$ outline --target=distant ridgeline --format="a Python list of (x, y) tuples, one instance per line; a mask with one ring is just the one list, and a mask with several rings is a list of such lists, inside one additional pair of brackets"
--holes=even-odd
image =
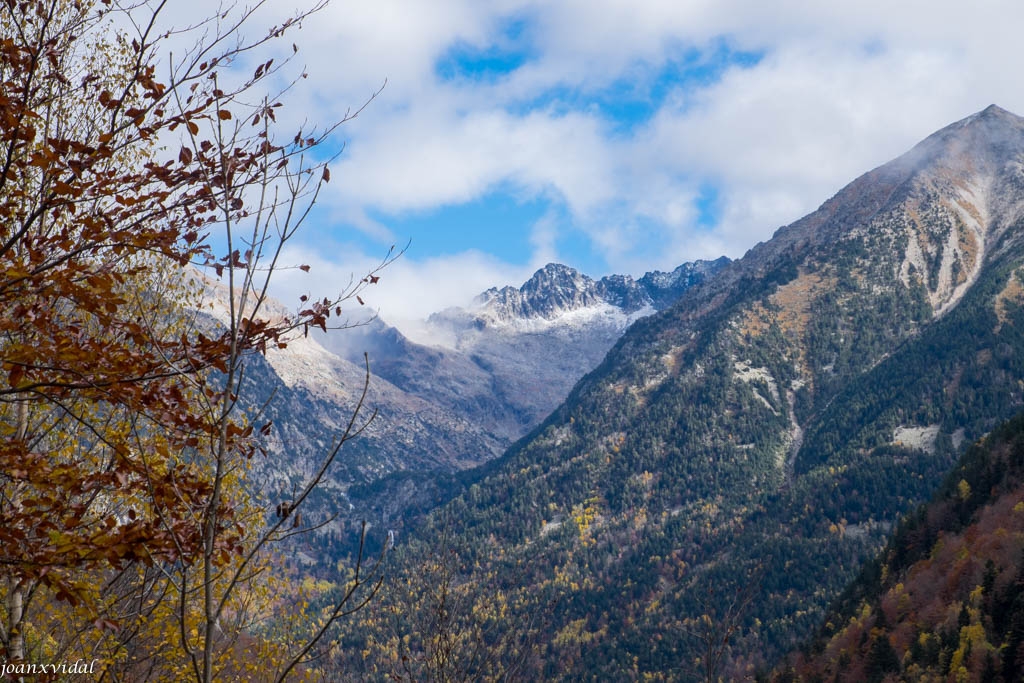
[[(275, 425), (267, 445), (278, 457), (260, 465), (264, 487), (275, 500), (287, 499), (310, 456), (327, 450), (342, 427), (338, 420), (356, 405), (365, 378), (367, 353), (372, 377), (366, 402), (377, 414), (360, 438), (349, 443), (333, 465), (324, 488), (315, 492), (311, 506), (321, 520), (335, 515), (338, 522), (323, 529), (324, 548), (309, 548), (307, 552), (333, 567), (339, 547), (359, 529), (361, 519), (401, 527), (405, 513), (431, 507), (446, 496), (447, 483), (457, 472), (489, 461), (542, 421), (565, 397), (573, 385), (600, 361), (631, 322), (671, 304), (682, 292), (722, 269), (729, 259), (685, 263), (670, 272), (651, 272), (638, 279), (616, 274), (596, 281), (567, 266), (549, 263), (521, 287), (484, 291), (470, 308), (449, 309), (430, 318), (427, 335), (448, 345), (418, 344), (377, 318), (365, 325), (320, 334), (313, 330), (290, 339), (285, 349), (270, 349), (265, 357), (252, 357), (243, 380), (251, 411), (269, 402), (266, 415)], [(213, 302), (227, 302), (226, 289), (208, 285)], [(272, 301), (273, 315), (287, 315), (284, 305)], [(211, 315), (223, 314), (224, 304)]]
[(841, 681), (926, 680), (1024, 681), (1024, 412), (967, 451), (933, 500), (904, 521), (879, 557), (868, 563), (853, 583), (840, 596), (819, 635), (798, 655), (791, 656), (770, 678), (774, 681)]
[[(393, 672), (401, 662), (434, 663), (439, 643), (421, 639), (387, 615), (409, 615), (410, 623), (445, 614), (449, 665), (490, 678), (510, 669), (525, 680), (730, 680), (769, 666), (823, 623), (827, 606), (885, 542), (900, 516), (931, 496), (955, 463), (962, 444), (980, 438), (1021, 408), (1024, 382), (1024, 120), (993, 106), (931, 135), (905, 155), (858, 178), (819, 208), (687, 291), (669, 308), (637, 321), (544, 423), (499, 458), (472, 473), (453, 500), (397, 539), (391, 588), (342, 638), (338, 666), (371, 678)], [(416, 581), (433, 575), (445, 599)], [(1010, 584), (997, 565), (996, 592)]]

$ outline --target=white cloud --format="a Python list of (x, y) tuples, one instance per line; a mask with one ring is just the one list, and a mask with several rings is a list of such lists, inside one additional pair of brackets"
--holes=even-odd
[[(411, 337), (416, 338), (420, 323), (427, 313), (454, 306), (467, 306), (477, 294), (498, 283), (522, 283), (541, 265), (533, 261), (527, 266), (512, 266), (490, 255), (475, 251), (466, 252), (417, 260), (404, 255), (379, 272), (380, 281), (363, 289), (364, 306), (351, 299), (343, 309), (343, 318), (356, 322), (378, 313), (388, 323), (398, 326)], [(288, 246), (280, 262), (291, 265), (310, 265), (309, 273), (293, 268), (281, 270), (273, 276), (274, 295), (290, 308), (294, 308), (303, 294), (321, 298), (335, 296), (381, 264), (380, 260), (351, 248), (339, 247), (335, 250)]]
[(559, 229), (557, 218), (549, 213), (534, 222), (531, 229), (529, 239), (530, 244), (533, 249), (533, 256), (530, 263), (538, 266), (560, 261), (558, 254), (557, 241)]
[[(613, 270), (637, 273), (723, 252), (736, 256), (818, 205), (855, 176), (903, 152), (933, 130), (993, 103), (1024, 114), (1017, 33), (1024, 19), (1024, 5), (1006, 0), (970, 4), (942, 1), (827, 3), (793, 0), (765, 3), (754, 0), (634, 0), (532, 0), (383, 1), (370, 3), (333, 3), (293, 37), (310, 72), (287, 111), (291, 120), (332, 121), (349, 107), (358, 107), (387, 77), (388, 87), (363, 115), (339, 131), (348, 144), (324, 200), (332, 217), (385, 241), (395, 239), (396, 228), (370, 216), (400, 218), (479, 199), (498, 188), (552, 203), (552, 211), (536, 224), (522, 226), (522, 240), (534, 249), (536, 258), (558, 256), (559, 237), (569, 228), (587, 236)], [(469, 252), (455, 256), (405, 258), (388, 271), (396, 289), (380, 288), (382, 300), (400, 316), (416, 317), (494, 284), (521, 283), (530, 269), (503, 264), (499, 256)], [(588, 98), (611, 87), (644, 92), (658, 71), (695, 49), (712, 53), (724, 46), (764, 54), (755, 66), (731, 66), (717, 79), (690, 81), (672, 91), (648, 122), (625, 133)], [(454, 49), (508, 48), (504, 25), (521, 20), (526, 62), (510, 74), (494, 78), (444, 80), (434, 71), (439, 59)], [(697, 196), (709, 185), (717, 189), (717, 226), (698, 226)], [(320, 256), (323, 270), (349, 271), (359, 259)]]
[(584, 214), (613, 192), (608, 172), (611, 164), (599, 121), (586, 114), (535, 112), (519, 117), (495, 109), (481, 109), (465, 115), (439, 105), (419, 106), (365, 128), (362, 135), (351, 143), (344, 158), (336, 167), (339, 182), (331, 186), (338, 195), (326, 201), (354, 207), (367, 206), (386, 212), (397, 213), (471, 201), (506, 182), (534, 194), (556, 193), (575, 212)]
[(666, 106), (636, 139), (636, 148), (648, 168), (705, 178), (719, 186), (723, 214), (716, 231), (735, 256), (756, 241), (766, 239), (775, 228), (814, 209), (845, 183), (909, 148), (928, 132), (971, 111), (962, 109), (964, 70), (942, 55), (889, 51), (868, 57), (806, 49), (780, 49), (753, 69), (733, 69), (716, 84), (676, 106)]

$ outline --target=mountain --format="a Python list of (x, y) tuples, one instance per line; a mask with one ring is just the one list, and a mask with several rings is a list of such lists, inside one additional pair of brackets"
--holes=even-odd
[[(358, 401), (366, 380), (366, 364), (363, 358), (347, 360), (327, 350), (310, 331), (299, 331), (289, 337), (285, 348), (269, 348), (264, 355), (248, 355), (243, 395), (250, 404), (250, 411), (266, 403), (275, 427), (269, 447), (296, 462), (303, 461), (306, 453), (325, 450), (346, 423)], [(366, 415), (376, 409), (377, 414), (360, 439), (349, 443), (339, 480), (348, 483), (373, 480), (396, 470), (452, 471), (479, 463), (503, 445), (470, 422), (468, 418), (436, 402), (415, 396), (382, 378), (371, 375), (366, 400)], [(216, 281), (204, 280), (205, 293), (203, 311), (216, 321), (223, 320), (227, 298), (226, 288)], [(262, 314), (272, 318), (284, 318), (290, 313), (282, 303), (269, 298), (263, 305)]]
[(452, 308), (430, 316), (420, 335), (437, 343), (431, 345), (415, 343), (379, 319), (361, 328), (317, 338), (324, 346), (351, 363), (361, 363), (363, 352), (369, 352), (373, 374), (406, 393), (468, 419), (489, 446), (466, 454), (466, 462), (474, 458), (478, 464), (495, 457), (541, 422), (564, 399), (575, 382), (596, 366), (629, 325), (675, 300), (684, 291), (726, 266), (727, 258), (683, 264), (671, 273), (651, 272), (636, 281), (629, 276), (615, 275), (596, 281), (568, 266), (548, 263), (519, 288), (509, 286), (485, 291), (467, 308)]
[(436, 326), (451, 326), (456, 336), (465, 325), (465, 318), (472, 318), (475, 327), (500, 325), (505, 322), (514, 325), (539, 320), (553, 321), (568, 314), (581, 311), (584, 318), (612, 308), (627, 317), (641, 311), (654, 312), (670, 304), (689, 288), (701, 282), (730, 261), (722, 257), (714, 261), (699, 261), (683, 264), (670, 273), (656, 271), (647, 273), (638, 280), (622, 275), (611, 275), (595, 281), (568, 266), (552, 263), (539, 270), (519, 290), (513, 287), (493, 288), (478, 296), (470, 310), (452, 309), (432, 316), (431, 321)]
[[(729, 262), (723, 259), (682, 265), (672, 273), (650, 273), (644, 277), (656, 284), (639, 285), (626, 275), (601, 279), (601, 292), (613, 290), (605, 282), (620, 283), (613, 295), (599, 294), (599, 306), (581, 307), (573, 302), (588, 302), (595, 281), (566, 266), (551, 264), (537, 272), (521, 289), (531, 309), (547, 311), (543, 324), (535, 324), (529, 312), (488, 327), (479, 321), (499, 308), (485, 291), (470, 310), (450, 309), (431, 322), (437, 335), (461, 339), (454, 348), (416, 344), (379, 319), (350, 329), (294, 335), (286, 346), (249, 359), (243, 392), (252, 411), (265, 403), (274, 426), (268, 445), (275, 457), (260, 468), (266, 488), (287, 498), (298, 473), (308, 469), (313, 458), (327, 452), (355, 408), (366, 377), (365, 352), (369, 354), (371, 375), (364, 417), (376, 410), (376, 416), (359, 438), (346, 444), (315, 504), (323, 516), (391, 518), (409, 506), (430, 506), (449, 475), (492, 459), (537, 424), (563, 399), (576, 380), (597, 364), (629, 324)], [(227, 290), (214, 281), (204, 281), (208, 314), (218, 320), (226, 311)], [(270, 300), (266, 313), (272, 316), (287, 316), (284, 305)], [(626, 294), (640, 304), (627, 307), (620, 304)], [(510, 286), (501, 291), (520, 292)]]
[(795, 654), (773, 674), (773, 681), (838, 681), (929, 680), (1020, 681), (1024, 676), (1024, 416), (1020, 415), (971, 448), (962, 458), (934, 498), (902, 523), (882, 553), (865, 567), (828, 614), (824, 627), (802, 654)]
[[(459, 558), (459, 585), (476, 594), (460, 623), (471, 630), (527, 623), (552, 603), (557, 607), (536, 634), (535, 658), (518, 659), (507, 651), (491, 661), (512, 662), (536, 679), (692, 680), (718, 674), (735, 677), (773, 660), (817, 627), (827, 604), (881, 544), (900, 515), (930, 495), (954, 462), (960, 444), (977, 439), (1021, 407), (1024, 370), (1024, 273), (1024, 119), (993, 106), (932, 134), (904, 155), (859, 177), (823, 205), (680, 296), (672, 306), (636, 322), (543, 424), (497, 459), (477, 471), (459, 495), (399, 541), (398, 562), (415, 574), (430, 550), (445, 545)], [(370, 623), (350, 635), (353, 648), (391, 642)], [(506, 612), (502, 620), (485, 621), (497, 600)]]

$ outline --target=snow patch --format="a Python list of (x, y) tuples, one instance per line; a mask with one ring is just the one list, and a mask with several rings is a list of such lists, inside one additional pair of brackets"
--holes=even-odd
[(286, 349), (270, 348), (266, 354), (266, 359), (279, 377), (288, 387), (303, 386), (317, 395), (343, 399), (350, 395), (344, 389), (338, 375), (340, 366), (347, 363), (312, 339), (301, 334), (288, 340)]
[(517, 317), (510, 319), (501, 319), (490, 315), (484, 310), (479, 317), (486, 322), (488, 327), (498, 330), (520, 333), (535, 333), (546, 332), (556, 328), (564, 328), (581, 329), (589, 327), (598, 322), (623, 330), (638, 319), (654, 313), (655, 309), (649, 305), (631, 314), (626, 314), (621, 308), (605, 302), (562, 312), (552, 318), (536, 317)]
[[(300, 386), (307, 388), (315, 395), (336, 400), (347, 400), (351, 395), (343, 388), (342, 369), (348, 370), (350, 375), (355, 376), (359, 373), (355, 366), (329, 351), (311, 337), (306, 336), (302, 330), (296, 330), (285, 337), (286, 348), (268, 347), (265, 358), (279, 377), (289, 388)], [(203, 302), (200, 309), (226, 326), (231, 316), (228, 287), (222, 283), (197, 273), (195, 279), (203, 288)], [(274, 321), (286, 319), (290, 314), (284, 305), (269, 297), (261, 305), (258, 318)], [(237, 293), (235, 297), (237, 303), (239, 298)]]

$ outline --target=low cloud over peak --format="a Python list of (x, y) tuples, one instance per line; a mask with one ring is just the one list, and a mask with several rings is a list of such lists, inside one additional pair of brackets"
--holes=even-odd
[[(294, 36), (310, 77), (293, 96), (289, 116), (326, 123), (362, 102), (386, 80), (388, 85), (368, 109), (338, 132), (346, 146), (305, 242), (328, 269), (348, 274), (392, 243), (413, 242), (409, 252), (393, 269), (396, 284), (431, 283), (431, 295), (387, 296), (386, 317), (423, 316), (463, 294), (522, 280), (540, 261), (560, 260), (595, 276), (670, 268), (686, 260), (741, 254), (776, 228), (809, 212), (855, 176), (898, 155), (932, 131), (995, 102), (1012, 111), (1024, 112), (1015, 31), (1024, 18), (1020, 3), (995, 2), (969, 8), (954, 2), (883, 4), (716, 2), (562, 2), (449, 0), (437, 3), (391, 2), (332, 4)], [(327, 242), (350, 245), (331, 254), (311, 246)], [(459, 235), (473, 233), (459, 249)]]

